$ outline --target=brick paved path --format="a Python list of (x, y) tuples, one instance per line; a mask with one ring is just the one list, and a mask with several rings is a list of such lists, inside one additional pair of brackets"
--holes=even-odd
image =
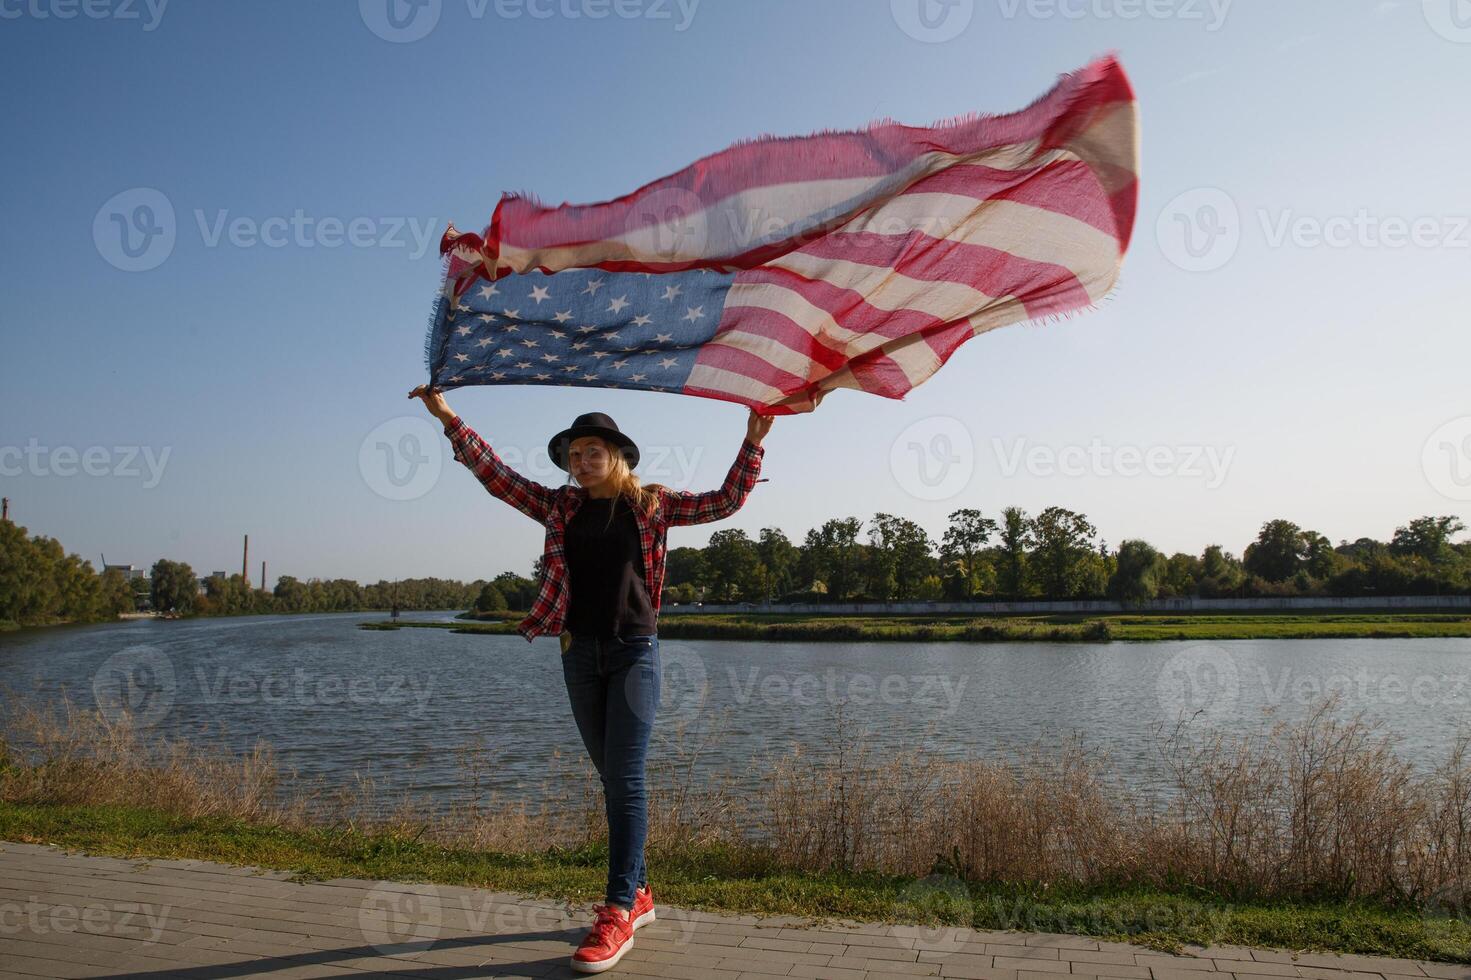
[[(348, 977), (370, 973), (435, 980), (457, 977), (579, 977), (566, 962), (591, 921), (590, 909), (477, 889), (341, 879), (311, 884), (288, 883), (286, 874), (197, 861), (118, 859), (78, 855), (43, 846), (0, 842), (0, 980), (23, 977), (238, 978)], [(635, 946), (609, 975), (726, 980), (801, 977), (847, 980), (929, 976), (994, 980), (1058, 980), (1058, 974), (1150, 980), (1266, 980), (1289, 976), (1309, 980), (1471, 980), (1471, 967), (1401, 959), (1287, 953), (1234, 947), (1196, 948), (1187, 956), (1169, 956), (1138, 947), (1063, 935), (845, 923), (818, 927), (798, 917), (723, 916), (660, 906), (657, 922), (638, 930)]]

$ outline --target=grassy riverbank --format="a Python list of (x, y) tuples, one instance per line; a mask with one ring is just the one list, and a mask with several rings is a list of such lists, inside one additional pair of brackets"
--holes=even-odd
[[(713, 911), (1070, 933), (1171, 948), (1222, 943), (1471, 962), (1471, 838), (1471, 731), (1444, 761), (1412, 766), (1395, 756), (1390, 742), (1357, 719), (1340, 722), (1329, 698), (1298, 724), (1232, 741), (1209, 730), (1176, 729), (1152, 747), (1171, 773), (1172, 802), (1140, 793), (1080, 740), (1058, 747), (1031, 746), (1022, 756), (941, 759), (921, 748), (878, 754), (840, 710), (810, 741), (786, 754), (753, 753), (761, 791), (733, 790), (729, 773), (705, 762), (705, 754), (725, 737), (719, 726), (659, 729), (651, 756), (648, 861), (660, 902)], [(496, 761), (493, 747), (444, 746), (460, 763), (462, 796), (452, 800), (395, 799), (347, 773), (342, 787), (324, 787), (278, 768), (268, 742), (240, 755), (88, 712), (8, 697), (0, 703), (0, 840), (55, 844), (114, 856), (206, 859), (290, 871), (309, 879), (348, 876), (477, 886), (581, 902), (600, 899), (606, 873), (606, 832), (600, 787), (588, 761), (549, 753), (544, 779), (509, 801), (475, 790)]]
[[(978, 929), (1065, 932), (1177, 951), (1184, 945), (1230, 944), (1471, 962), (1471, 925), (1456, 919), (1433, 920), (1416, 913), (1345, 902), (1267, 903), (1233, 902), (1197, 889), (1173, 891), (1136, 888), (1038, 888), (926, 883), (913, 877), (835, 872), (815, 874), (783, 870), (756, 851), (713, 846), (649, 855), (650, 874), (661, 903), (716, 912), (974, 927)], [(601, 901), (606, 875), (606, 848), (602, 844), (515, 854), (439, 845), (403, 832), (364, 833), (348, 826), (290, 829), (215, 816), (187, 817), (137, 807), (22, 805), (0, 802), (0, 840), (60, 845), (102, 855), (130, 858), (200, 859), (293, 872), (302, 881), (347, 877), (479, 887), (574, 902)]]
[[(672, 639), (718, 639), (789, 642), (820, 641), (1005, 641), (1076, 642), (1178, 640), (1471, 637), (1471, 612), (1316, 612), (1295, 610), (1279, 612), (1132, 614), (1056, 614), (973, 616), (941, 615), (883, 615), (729, 614), (715, 613), (662, 615), (659, 622), (660, 637)], [(523, 613), (507, 613), (502, 621), (439, 623), (376, 621), (361, 624), (365, 629), (438, 628), (464, 633), (512, 634)]]

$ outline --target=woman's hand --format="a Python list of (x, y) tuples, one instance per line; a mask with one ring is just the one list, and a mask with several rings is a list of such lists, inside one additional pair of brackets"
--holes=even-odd
[(433, 416), (445, 426), (457, 416), (450, 408), (440, 390), (425, 384), (417, 387), (409, 393), (408, 398), (420, 398)]
[(761, 416), (755, 410), (751, 408), (748, 420), (747, 439), (758, 446), (769, 431), (774, 420), (774, 416)]

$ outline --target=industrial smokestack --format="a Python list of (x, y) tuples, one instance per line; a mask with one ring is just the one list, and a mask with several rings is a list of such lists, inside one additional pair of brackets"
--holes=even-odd
[(262, 570), (260, 582), (260, 588), (264, 590), (267, 588), (267, 578), (266, 561), (262, 559)]
[(249, 589), (248, 566), (249, 561), (248, 556), (248, 533), (244, 537), (244, 549), (242, 567), (242, 576), (245, 586)]
[(0, 498), (0, 520), (8, 521), (8, 506), (9, 502), (8, 497)]

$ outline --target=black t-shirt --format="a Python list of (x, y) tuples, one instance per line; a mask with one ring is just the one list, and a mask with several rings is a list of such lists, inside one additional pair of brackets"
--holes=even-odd
[(644, 563), (636, 520), (628, 501), (620, 495), (613, 498), (586, 498), (566, 526), (565, 544), (569, 576), (570, 602), (565, 628), (576, 635), (589, 634), (603, 637), (652, 634), (656, 632), (655, 617), (644, 577)]

